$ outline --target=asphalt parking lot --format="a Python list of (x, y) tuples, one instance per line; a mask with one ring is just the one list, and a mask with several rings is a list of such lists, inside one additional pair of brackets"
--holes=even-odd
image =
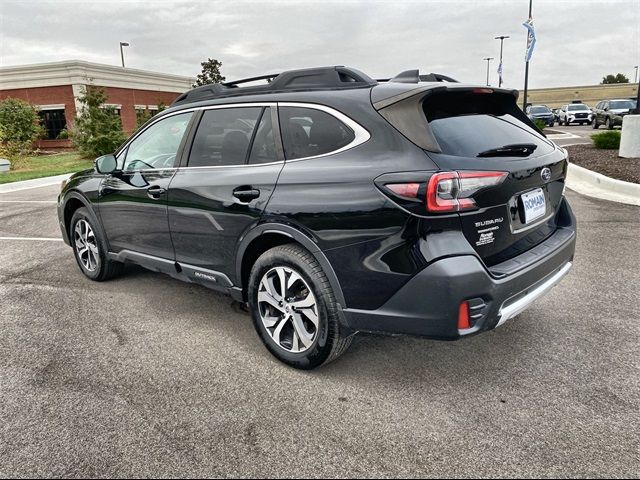
[(60, 241), (55, 212), (57, 186), (0, 194), (0, 476), (107, 477), (269, 476), (448, 477), (637, 477), (640, 473), (640, 249), (640, 208), (599, 201), (568, 193), (580, 224), (576, 262), (570, 276), (534, 306), (498, 330), (460, 342), (444, 343), (411, 338), (362, 336), (340, 360), (311, 373), (295, 371), (276, 362), (260, 343), (248, 317), (222, 295), (133, 267), (122, 277), (100, 285), (82, 277), (69, 248)]
[(592, 144), (591, 135), (605, 131), (605, 128), (601, 126), (599, 130), (595, 130), (589, 125), (583, 125), (573, 124), (569, 126), (561, 126), (557, 124), (553, 127), (549, 127), (545, 129), (545, 134), (557, 144), (561, 146), (576, 144)]

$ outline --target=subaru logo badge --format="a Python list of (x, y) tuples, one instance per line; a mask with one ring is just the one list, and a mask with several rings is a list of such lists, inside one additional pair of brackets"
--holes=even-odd
[(541, 177), (545, 182), (550, 180), (551, 176), (551, 169), (547, 167), (546, 167), (542, 169), (541, 173)]

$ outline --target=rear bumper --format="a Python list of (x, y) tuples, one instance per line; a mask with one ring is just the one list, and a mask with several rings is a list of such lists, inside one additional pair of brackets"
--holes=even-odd
[[(565, 222), (548, 240), (508, 263), (522, 263), (518, 269), (508, 274), (500, 273), (498, 269), (488, 270), (476, 256), (467, 255), (445, 258), (434, 262), (411, 279), (379, 309), (373, 310), (344, 309), (344, 315), (348, 328), (357, 331), (422, 336), (432, 338), (452, 340), (493, 329), (519, 314), (558, 283), (570, 270), (575, 250), (576, 232), (575, 218), (565, 200)], [(469, 301), (473, 322), (472, 327), (466, 330), (458, 330), (458, 308), (462, 301)]]

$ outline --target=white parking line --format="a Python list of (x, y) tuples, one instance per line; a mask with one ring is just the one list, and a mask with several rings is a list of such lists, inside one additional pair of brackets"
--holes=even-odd
[(64, 240), (61, 238), (56, 238), (34, 237), (0, 237), (0, 240), (19, 241), (36, 241), (57, 242), (61, 242)]

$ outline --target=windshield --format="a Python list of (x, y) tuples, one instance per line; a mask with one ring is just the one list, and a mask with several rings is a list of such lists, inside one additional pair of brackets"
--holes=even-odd
[(424, 101), (423, 108), (429, 125), (441, 149), (443, 154), (473, 158), (484, 152), (509, 145), (520, 144), (534, 145), (532, 156), (540, 156), (552, 152), (554, 147), (526, 123), (526, 119), (515, 103), (514, 97), (502, 94), (447, 93), (433, 96)]
[(568, 108), (569, 111), (581, 111), (588, 110), (588, 108), (586, 105), (580, 104), (578, 105), (569, 105)]
[(635, 102), (629, 100), (627, 101), (611, 101), (609, 105), (611, 109), (630, 109), (635, 108)]
[(532, 107), (530, 111), (534, 114), (538, 114), (551, 113), (549, 109), (547, 107), (541, 106), (535, 106), (537, 107)]

